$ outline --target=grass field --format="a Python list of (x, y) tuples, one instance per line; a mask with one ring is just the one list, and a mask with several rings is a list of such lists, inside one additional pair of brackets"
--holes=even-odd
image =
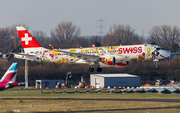
[[(77, 111), (98, 110), (109, 110), (119, 109), (150, 108), (154, 108), (173, 107), (180, 106), (180, 103), (170, 102), (154, 102), (126, 101), (110, 101), (100, 100), (96, 101), (90, 100), (0, 100), (1, 105), (0, 106), (0, 112), (5, 112), (9, 110), (21, 110), (21, 112), (49, 112), (50, 109), (53, 112), (73, 111)], [(51, 90), (54, 90), (52, 89), (44, 90), (44, 94), (39, 94), (40, 90), (21, 90), (18, 88), (14, 88), (16, 89), (11, 89), (5, 90), (0, 92), (0, 98), (53, 98), (77, 98), (100, 99), (98, 98), (105, 99), (180, 99), (180, 94), (168, 94), (146, 93), (124, 93), (126, 94), (118, 93), (112, 93), (114, 94), (109, 93), (108, 94), (106, 90), (101, 91), (104, 93), (97, 93), (93, 90), (89, 93), (84, 93), (84, 89), (80, 89), (80, 93), (76, 94), (73, 93), (73, 89), (69, 89), (67, 90), (67, 94), (62, 94), (63, 89), (59, 89), (55, 90), (55, 94), (51, 94)], [(172, 109), (154, 110), (144, 110), (120, 111), (122, 112), (123, 113), (141, 113), (148, 112), (153, 113), (157, 112), (162, 113), (166, 112), (166, 113), (170, 112), (179, 113), (180, 109), (176, 108)], [(117, 113), (121, 112), (119, 111), (114, 111), (113, 112)]]

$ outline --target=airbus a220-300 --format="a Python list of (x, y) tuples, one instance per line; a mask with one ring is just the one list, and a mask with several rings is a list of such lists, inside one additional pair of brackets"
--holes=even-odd
[[(130, 45), (111, 46), (101, 47), (80, 48), (60, 49), (53, 48), (52, 50), (44, 48), (39, 44), (27, 30), (23, 27), (16, 27), (17, 30), (19, 35), (22, 46), (24, 49), (24, 53), (14, 54), (14, 57), (17, 58), (23, 59), (40, 62), (46, 63), (61, 64), (83, 64), (85, 63), (90, 65), (89, 71), (92, 72), (94, 71), (93, 65), (98, 65), (97, 71), (99, 72), (103, 71), (101, 67), (124, 67), (128, 66), (130, 60), (131, 61), (148, 60), (152, 60), (156, 62), (160, 59), (162, 59), (170, 56), (170, 53), (166, 50), (159, 46), (151, 44)], [(156, 65), (158, 67), (159, 67), (157, 63)]]

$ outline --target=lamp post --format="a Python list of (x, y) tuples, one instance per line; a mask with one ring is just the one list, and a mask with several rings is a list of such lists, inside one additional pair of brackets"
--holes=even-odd
[(68, 72), (66, 78), (65, 84), (67, 85), (67, 80), (70, 76), (70, 79), (72, 75), (71, 72)]
[(28, 89), (28, 62), (29, 61), (25, 60), (25, 88)]

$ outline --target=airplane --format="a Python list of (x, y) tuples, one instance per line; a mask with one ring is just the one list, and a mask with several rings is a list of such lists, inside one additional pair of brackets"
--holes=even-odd
[(16, 27), (24, 52), (19, 54), (13, 53), (14, 54), (14, 58), (24, 59), (33, 61), (46, 63), (61, 64), (88, 64), (90, 65), (89, 69), (90, 73), (94, 71), (93, 65), (98, 65), (97, 71), (100, 72), (102, 71), (102, 67), (127, 67), (130, 61), (153, 60), (155, 63), (157, 68), (160, 68), (159, 67), (158, 63), (159, 59), (163, 59), (169, 57), (170, 53), (166, 50), (159, 46), (151, 44), (130, 45), (110, 46), (101, 47), (97, 47), (93, 46), (93, 47), (85, 48), (79, 47), (81, 48), (60, 49), (56, 49), (54, 46), (50, 45), (51, 49), (47, 49), (41, 46), (33, 37), (24, 27), (18, 26), (20, 27)]
[(17, 72), (18, 68), (17, 70), (18, 66), (18, 63), (13, 63), (6, 72), (3, 76), (0, 81), (0, 91), (10, 88), (20, 85), (22, 84), (18, 82), (14, 82), (16, 81)]

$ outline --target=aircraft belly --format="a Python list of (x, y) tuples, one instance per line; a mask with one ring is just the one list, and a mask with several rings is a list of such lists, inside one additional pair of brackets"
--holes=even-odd
[(79, 59), (74, 63), (79, 64), (87, 64), (87, 62), (86, 61), (82, 59)]

